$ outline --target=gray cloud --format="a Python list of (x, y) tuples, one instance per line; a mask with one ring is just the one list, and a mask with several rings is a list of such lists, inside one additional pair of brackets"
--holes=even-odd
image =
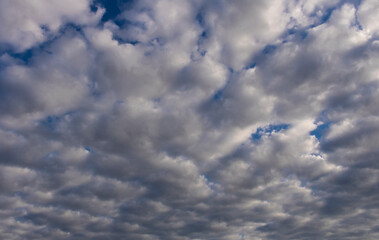
[[(26, 239), (163, 239), (176, 240), (199, 239), (247, 239), (251, 240), (288, 239), (377, 239), (378, 235), (378, 136), (378, 18), (375, 13), (379, 5), (372, 1), (209, 1), (139, 0), (128, 3), (114, 16), (98, 2), (84, 1), (66, 3), (38, 1), (32, 3), (0, 1), (0, 108), (0, 238), (15, 240)], [(100, 22), (104, 11), (108, 11), (108, 22)]]

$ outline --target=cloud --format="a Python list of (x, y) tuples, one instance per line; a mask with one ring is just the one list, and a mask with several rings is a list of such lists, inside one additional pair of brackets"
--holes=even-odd
[(371, 1), (207, 1), (139, 0), (135, 1), (117, 1), (117, 6), (94, 1), (75, 1), (63, 4), (56, 1), (0, 1), (0, 42), (1, 46), (0, 67), (0, 239), (163, 239), (176, 240), (199, 239), (378, 239), (378, 166), (377, 161), (378, 123), (378, 31), (375, 12), (377, 6)]
[(0, 34), (0, 42), (2, 50), (9, 48), (17, 52), (21, 52), (29, 48), (41, 43), (50, 37), (56, 35), (61, 27), (68, 23), (75, 24), (95, 24), (100, 18), (104, 11), (101, 9), (94, 13), (89, 10), (90, 0), (68, 1), (63, 2), (59, 1), (52, 1), (40, 0), (31, 2), (31, 1), (18, 0), (14, 1), (5, 0), (0, 2), (1, 15)]

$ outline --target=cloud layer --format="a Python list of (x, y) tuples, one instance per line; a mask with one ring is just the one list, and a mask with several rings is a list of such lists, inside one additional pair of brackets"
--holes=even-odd
[(200, 0), (158, 0), (114, 1), (114, 5), (101, 1), (50, 1), (0, 0), (0, 238), (12, 240), (31, 239), (106, 239), (167, 240), (222, 239), (226, 240), (323, 239), (379, 239), (379, 163), (378, 159), (379, 125), (379, 8), (377, 1), (271, 0), (204, 1)]

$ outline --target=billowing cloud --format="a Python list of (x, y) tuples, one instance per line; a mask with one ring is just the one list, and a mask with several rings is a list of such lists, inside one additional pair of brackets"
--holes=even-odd
[(378, 4), (374, 1), (326, 1), (322, 0), (302, 1), (244, 1), (160, 0), (114, 1), (113, 5), (103, 1), (0, 1), (0, 238), (13, 240), (30, 239), (135, 239), (139, 240), (240, 239), (258, 240), (283, 239), (378, 239), (379, 197), (379, 171), (377, 143), (379, 139), (379, 39)]

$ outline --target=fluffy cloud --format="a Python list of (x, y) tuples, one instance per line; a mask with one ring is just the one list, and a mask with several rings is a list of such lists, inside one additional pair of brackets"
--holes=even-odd
[(90, 0), (80, 0), (76, 1), (72, 0), (63, 2), (58, 0), (49, 1), (45, 0), (28, 1), (22, 0), (2, 0), (0, 3), (1, 14), (0, 37), (0, 42), (2, 50), (9, 48), (17, 52), (21, 52), (37, 44), (41, 43), (50, 37), (54, 37), (59, 29), (67, 23), (76, 24), (96, 24), (104, 11), (100, 9), (96, 13), (91, 12), (89, 8)]
[(186, 1), (158, 0), (118, 1), (114, 11), (100, 1), (75, 1), (63, 4), (58, 1), (0, 1), (1, 16), (0, 31), (1, 54), (0, 59), (0, 239), (170, 239), (175, 240), (198, 239), (378, 239), (378, 167), (376, 143), (379, 139), (378, 96), (378, 59), (379, 54), (377, 4), (372, 1), (243, 1)]

